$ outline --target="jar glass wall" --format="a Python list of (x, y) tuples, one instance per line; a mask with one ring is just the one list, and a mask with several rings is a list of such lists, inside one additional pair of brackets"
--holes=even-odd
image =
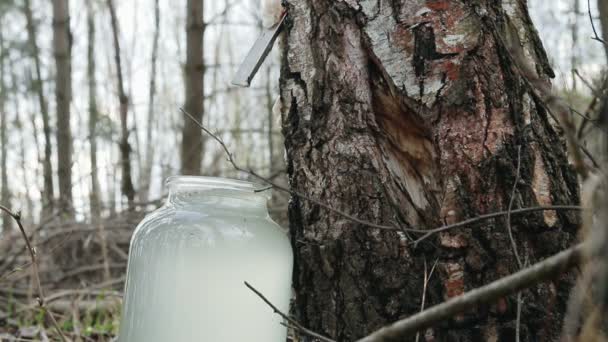
[(124, 303), (119, 338), (120, 342), (203, 341), (216, 342), (248, 341), (253, 342), (285, 342), (287, 329), (280, 324), (282, 319), (244, 285), (245, 280), (257, 289), (282, 311), (289, 312), (293, 256), (288, 237), (270, 218), (266, 207), (267, 193), (254, 191), (261, 187), (248, 182), (217, 178), (180, 176), (168, 179), (169, 196), (165, 205), (148, 216), (137, 227), (131, 240)]

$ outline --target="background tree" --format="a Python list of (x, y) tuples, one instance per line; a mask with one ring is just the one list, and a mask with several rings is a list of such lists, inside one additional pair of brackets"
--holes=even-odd
[[(8, 56), (8, 50), (5, 43), (2, 27), (4, 20), (4, 16), (0, 13), (0, 170), (0, 200), (4, 203), (10, 203), (10, 191), (8, 183), (8, 166), (7, 162), (8, 144), (7, 126), (8, 118), (8, 114), (6, 110), (6, 103), (8, 88), (6, 84), (5, 61)], [(2, 213), (2, 232), (11, 231), (12, 223), (9, 217), (4, 213)], [(0, 10), (2, 10), (2, 6), (0, 6)]]
[[(354, 340), (392, 321), (420, 310), (425, 266), (437, 261), (437, 272), (428, 285), (427, 306), (454, 297), (519, 269), (527, 261), (533, 263), (572, 244), (579, 219), (572, 213), (549, 211), (513, 218), (510, 225), (501, 219), (442, 233), (418, 244), (396, 227), (427, 229), (507, 208), (513, 192), (513, 208), (578, 203), (578, 186), (553, 120), (532, 82), (546, 83), (553, 73), (529, 16), (525, 1), (512, 1), (503, 5), (463, 1), (370, 1), (290, 0), (281, 78), (283, 129), (292, 189), (368, 221), (387, 226), (389, 231), (370, 228), (329, 212), (311, 202), (293, 199), (290, 206), (290, 224), (296, 259), (294, 282), (296, 293), (296, 315), (303, 325), (339, 340)], [(513, 340), (516, 332), (516, 299), (511, 297), (459, 316), (425, 332), (426, 340)], [(556, 281), (545, 283), (524, 293), (520, 332), (524, 341), (552, 341), (557, 339), (572, 278), (570, 273)], [(525, 75), (515, 61), (514, 55), (533, 66), (534, 75)], [(515, 238), (510, 242), (510, 228)]]
[(44, 84), (41, 71), (40, 52), (38, 46), (36, 29), (30, 0), (24, 0), (24, 4), (23, 9), (26, 19), (29, 48), (29, 53), (34, 64), (35, 76), (33, 80), (33, 87), (36, 93), (40, 112), (42, 117), (44, 141), (43, 176), (42, 205), (43, 216), (48, 216), (52, 210), (54, 203), (54, 192), (52, 158), (52, 153), (51, 130), (50, 117), (48, 109), (48, 103), (45, 95)]
[(152, 164), (154, 160), (154, 156), (153, 129), (155, 125), (155, 120), (156, 106), (155, 101), (156, 91), (157, 67), (158, 51), (160, 31), (160, 15), (159, 0), (155, 0), (154, 5), (154, 28), (150, 68), (150, 81), (148, 97), (148, 115), (146, 127), (146, 140), (145, 159), (141, 177), (140, 188), (141, 198), (142, 202), (147, 202), (150, 188), (152, 168)]
[(62, 211), (69, 214), (73, 213), (72, 180), (72, 155), (73, 151), (70, 121), (70, 110), (72, 85), (71, 76), (71, 52), (72, 38), (70, 30), (69, 0), (53, 0), (53, 51), (55, 58), (56, 71), (55, 80), (55, 90), (57, 121), (56, 131), (57, 141), (57, 153), (59, 189), (59, 206)]
[(135, 192), (132, 180), (130, 155), (131, 149), (129, 142), (128, 116), (129, 100), (124, 87), (121, 59), (121, 53), (118, 32), (119, 31), (115, 8), (112, 0), (107, 0), (107, 3), (111, 19), (114, 48), (114, 53), (117, 77), (117, 83), (118, 97), (120, 105), (121, 138), (120, 145), (122, 173), (122, 181), (121, 188), (123, 195), (127, 197), (129, 209), (133, 207)]
[[(187, 56), (185, 68), (185, 102), (184, 109), (193, 115), (201, 122), (204, 110), (204, 80), (205, 68), (203, 56), (203, 43), (205, 27), (203, 13), (203, 0), (187, 0), (187, 22), (186, 26), (187, 38)], [(203, 139), (201, 130), (188, 119), (183, 119), (185, 120), (182, 133), (181, 152), (181, 172), (185, 175), (193, 175), (200, 174), (203, 151)]]
[[(602, 38), (605, 42), (608, 38), (608, 1), (602, 0), (598, 0), (597, 4), (601, 26), (601, 30)], [(605, 52), (606, 52), (606, 57), (608, 60), (608, 44), (603, 44)]]
[(98, 119), (97, 96), (96, 65), (95, 46), (96, 39), (95, 18), (93, 6), (92, 2), (87, 2), (87, 38), (88, 42), (87, 49), (87, 68), (88, 90), (88, 105), (89, 117), (88, 124), (90, 153), (91, 175), (91, 189), (89, 197), (90, 199), (91, 217), (94, 219), (99, 219), (101, 214), (100, 188), (98, 172), (97, 153), (97, 127)]

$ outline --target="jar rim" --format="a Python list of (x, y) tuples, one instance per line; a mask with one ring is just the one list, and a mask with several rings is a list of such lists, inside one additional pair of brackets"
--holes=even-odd
[(221, 177), (199, 176), (190, 176), (179, 175), (168, 177), (165, 182), (165, 185), (169, 188), (185, 186), (191, 187), (200, 190), (227, 190), (250, 193), (255, 193), (263, 196), (264, 195), (268, 196), (268, 192), (264, 186), (258, 183), (247, 181)]

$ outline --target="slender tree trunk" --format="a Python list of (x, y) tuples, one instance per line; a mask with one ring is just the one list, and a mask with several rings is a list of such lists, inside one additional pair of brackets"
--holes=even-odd
[[(22, 115), (20, 103), (20, 99), (22, 95), (20, 91), (19, 84), (20, 80), (18, 78), (16, 71), (15, 63), (11, 61), (8, 68), (10, 69), (14, 111), (15, 115), (14, 126), (18, 131), (24, 131), (24, 123), (21, 117)], [(31, 184), (28, 177), (29, 169), (27, 165), (27, 161), (26, 146), (29, 142), (25, 139), (21, 139), (19, 146), (20, 162), (23, 184)], [(26, 186), (24, 193), (25, 201), (27, 205), (25, 214), (28, 222), (33, 224), (35, 216), (34, 211), (34, 206), (31, 194), (32, 186)], [(37, 139), (35, 139), (33, 143), (37, 144)]]
[(269, 172), (269, 176), (272, 176), (274, 173), (274, 155), (275, 151), (274, 144), (274, 121), (275, 119), (273, 113), (274, 113), (273, 109), (274, 103), (273, 97), (277, 95), (274, 93), (272, 87), (270, 66), (266, 70), (266, 85), (265, 94), (267, 117), (267, 126), (268, 132), (267, 136), (269, 159), (268, 157)]
[[(0, 170), (0, 203), (10, 207), (10, 192), (8, 182), (8, 168), (7, 161), (8, 145), (7, 128), (8, 114), (6, 110), (7, 88), (5, 78), (5, 61), (8, 54), (4, 43), (3, 26), (4, 18), (0, 15)], [(1, 215), (2, 221), (2, 232), (9, 232), (12, 227), (11, 223), (12, 221), (10, 217), (4, 213)]]
[(572, 90), (577, 91), (577, 76), (575, 70), (578, 69), (579, 61), (579, 56), (578, 58), (580, 52), (578, 48), (578, 38), (580, 6), (580, 0), (574, 0), (572, 6), (572, 12), (571, 35), (571, 52), (570, 50), (571, 58), (571, 68), (572, 86)]
[(73, 215), (72, 179), (72, 139), (70, 123), (71, 86), (71, 53), (72, 37), (70, 31), (69, 0), (53, 0), (53, 50), (55, 58), (56, 68), (56, 81), (55, 88), (57, 123), (56, 133), (57, 141), (57, 150), (59, 193), (60, 197), (59, 204), (60, 209), (69, 215)]
[(153, 44), (151, 56), (151, 61), (150, 82), (148, 98), (148, 118), (146, 127), (146, 150), (144, 166), (141, 178), (140, 190), (142, 202), (147, 202), (149, 198), (150, 185), (151, 181), (152, 164), (154, 160), (153, 126), (154, 127), (156, 107), (155, 106), (156, 82), (158, 48), (158, 44), (160, 32), (160, 17), (159, 0), (155, 0), (155, 7)]
[(48, 216), (52, 211), (54, 204), (54, 192), (52, 162), (52, 152), (51, 131), (50, 118), (48, 110), (48, 105), (44, 91), (44, 86), (41, 71), (40, 53), (37, 42), (37, 35), (31, 8), (30, 0), (25, 0), (24, 12), (26, 19), (30, 52), (31, 57), (34, 63), (35, 71), (35, 79), (33, 83), (36, 92), (40, 110), (42, 116), (44, 140), (44, 158), (42, 162), (43, 166), (43, 177), (44, 185), (42, 195), (42, 211), (43, 217)]
[(122, 175), (122, 179), (121, 188), (123, 195), (127, 197), (129, 210), (133, 208), (134, 202), (135, 190), (133, 186), (131, 171), (131, 165), (130, 156), (131, 148), (129, 144), (129, 132), (127, 124), (127, 120), (129, 99), (124, 90), (124, 85), (122, 71), (119, 40), (118, 33), (118, 25), (113, 0), (107, 0), (107, 4), (110, 12), (115, 52), (115, 60), (117, 71), (117, 85), (120, 107), (121, 135), (120, 149), (121, 153)]
[(96, 128), (98, 120), (98, 112), (96, 99), (97, 97), (96, 71), (95, 48), (96, 39), (95, 38), (95, 17), (93, 11), (92, 3), (87, 2), (87, 33), (88, 37), (87, 56), (87, 71), (89, 99), (89, 120), (88, 124), (89, 132), (91, 175), (91, 183), (90, 202), (91, 216), (94, 222), (98, 220), (101, 214), (100, 191), (97, 157), (97, 132)]
[(93, 11), (93, 3), (87, 2), (87, 32), (88, 38), (87, 61), (87, 70), (89, 97), (89, 135), (90, 147), (91, 169), (91, 190), (90, 194), (91, 222), (97, 227), (100, 244), (103, 263), (103, 280), (106, 281), (110, 279), (111, 275), (108, 258), (107, 237), (104, 225), (101, 221), (100, 184), (99, 186), (97, 159), (97, 138), (96, 127), (98, 120), (98, 113), (96, 99), (97, 95), (96, 80), (95, 74), (96, 70), (95, 50), (95, 17)]
[[(608, 42), (608, 1), (604, 0), (598, 0), (598, 6), (601, 29), (602, 40), (603, 39)], [(603, 44), (605, 51), (607, 59), (608, 59), (608, 44)], [(600, 34), (599, 31), (598, 34)]]
[[(538, 74), (533, 76), (546, 80), (553, 75), (523, 0), (504, 1), (504, 8), (494, 2), (474, 2), (462, 0), (396, 1), (357, 0), (288, 0), (288, 17), (281, 75), (282, 114), (291, 188), (372, 223), (427, 229), (508, 208), (520, 160), (522, 165), (512, 208), (557, 204), (578, 204), (578, 181), (567, 160), (563, 142), (554, 129), (552, 119), (509, 56), (511, 52), (523, 48)], [(426, 308), (520, 269), (511, 247), (505, 218), (440, 233), (415, 246), (406, 233), (368, 228), (297, 197), (290, 202), (290, 223), (295, 255), (296, 316), (305, 326), (341, 341), (352, 341), (386, 324), (420, 310), (423, 293), (424, 264), (432, 265), (437, 259), (437, 269), (426, 291)], [(439, 341), (515, 340), (516, 295), (459, 316), (421, 334), (423, 339)], [(531, 264), (572, 244), (579, 218), (569, 212), (549, 211), (511, 218), (518, 254)], [(552, 341), (557, 340), (573, 274), (565, 274), (559, 280), (548, 282), (523, 293), (522, 341)]]
[[(193, 115), (199, 122), (202, 121), (204, 110), (204, 80), (205, 68), (203, 56), (204, 23), (203, 18), (203, 0), (187, 0), (187, 24), (186, 28), (187, 36), (187, 54), (185, 78), (185, 110)], [(199, 127), (186, 117), (185, 120), (182, 133), (181, 154), (181, 170), (183, 175), (193, 175), (200, 174), (203, 154), (203, 140), (202, 133)]]

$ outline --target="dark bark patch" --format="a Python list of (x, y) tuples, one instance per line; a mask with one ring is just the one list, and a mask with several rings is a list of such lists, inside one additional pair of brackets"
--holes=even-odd
[(425, 73), (425, 65), (426, 61), (431, 61), (456, 56), (456, 53), (445, 54), (437, 52), (434, 30), (430, 25), (423, 24), (414, 28), (414, 45), (413, 64), (416, 76), (421, 78)]

